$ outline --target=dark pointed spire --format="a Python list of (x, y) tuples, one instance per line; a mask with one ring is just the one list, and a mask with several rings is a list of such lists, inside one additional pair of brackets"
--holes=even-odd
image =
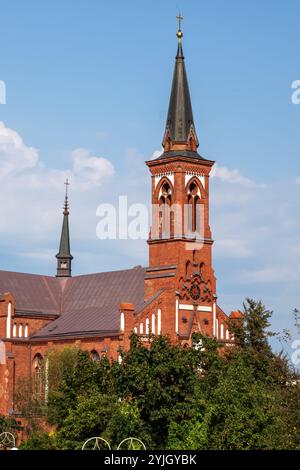
[(180, 14), (177, 18), (179, 22), (179, 27), (177, 32), (178, 46), (175, 65), (170, 99), (165, 132), (163, 141), (163, 145), (165, 152), (176, 150), (182, 150), (196, 153), (198, 145), (198, 141), (195, 129), (191, 102), (182, 46), (182, 40), (183, 34), (181, 30), (181, 20), (183, 19)]
[(71, 254), (70, 249), (69, 224), (68, 218), (69, 214), (68, 191), (68, 187), (69, 185), (68, 178), (65, 183), (66, 187), (65, 200), (64, 204), (63, 217), (63, 222), (61, 235), (60, 242), (59, 252), (56, 256), (57, 260), (57, 272), (56, 277), (71, 277), (71, 264), (73, 257)]

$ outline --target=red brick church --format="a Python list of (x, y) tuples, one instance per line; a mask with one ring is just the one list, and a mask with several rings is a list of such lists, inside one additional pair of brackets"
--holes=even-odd
[(0, 413), (13, 415), (16, 411), (14, 401), (15, 390), (18, 379), (22, 377), (39, 380), (42, 363), (50, 349), (76, 344), (89, 352), (95, 361), (104, 354), (115, 360), (121, 360), (121, 353), (129, 347), (129, 335), (134, 331), (147, 345), (150, 335), (169, 335), (173, 342), (190, 344), (192, 333), (196, 331), (225, 341), (230, 341), (226, 315), (217, 303), (216, 280), (212, 264), (212, 250), (213, 242), (209, 222), (209, 175), (214, 162), (201, 156), (198, 152), (198, 140), (195, 127), (182, 47), (182, 33), (179, 27), (177, 52), (165, 131), (163, 139), (163, 153), (157, 158), (146, 162), (151, 175), (152, 185), (152, 225), (148, 241), (149, 251), (149, 266), (145, 268), (139, 266), (126, 270), (82, 275), (71, 277), (72, 254), (70, 250), (68, 198), (66, 194), (60, 245), (57, 260), (56, 276), (48, 276), (14, 272), (0, 271)]

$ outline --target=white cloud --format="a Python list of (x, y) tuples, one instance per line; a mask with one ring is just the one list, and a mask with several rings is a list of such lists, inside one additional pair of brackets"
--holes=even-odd
[(159, 157), (163, 153), (164, 149), (162, 148), (159, 150), (155, 150), (152, 154), (150, 158), (150, 160), (153, 160)]
[(37, 252), (31, 251), (27, 251), (23, 253), (19, 253), (18, 255), (23, 257), (26, 258), (33, 259), (41, 261), (49, 262), (49, 261), (53, 260), (53, 251), (49, 250), (42, 250)]
[(250, 248), (248, 239), (243, 239), (236, 237), (232, 238), (222, 238), (215, 241), (214, 248), (214, 255), (219, 258), (229, 258), (233, 259), (238, 258), (248, 258), (253, 254), (251, 248)]
[(242, 269), (239, 274), (239, 281), (245, 284), (254, 283), (264, 284), (267, 283), (283, 283), (283, 281), (288, 282), (299, 280), (299, 271), (297, 272), (293, 271), (292, 273), (287, 267), (271, 266), (260, 269), (246, 270)]
[(38, 153), (37, 149), (25, 145), (20, 135), (16, 131), (5, 126), (4, 122), (0, 121), (0, 178), (5, 177), (14, 172), (20, 172), (27, 169), (34, 168), (38, 162)]
[(81, 190), (91, 189), (93, 187), (101, 186), (103, 180), (114, 175), (114, 168), (111, 162), (105, 158), (96, 156), (92, 154), (87, 150), (83, 148), (76, 149), (71, 152), (72, 167), (65, 170), (49, 169), (40, 162), (38, 150), (32, 147), (27, 146), (18, 132), (5, 126), (4, 122), (0, 122), (0, 179), (9, 182), (8, 177), (14, 175), (15, 187), (18, 185), (33, 188), (47, 187), (57, 189), (63, 182), (66, 177), (72, 180), (75, 188)]
[(210, 174), (211, 178), (217, 178), (224, 182), (228, 182), (234, 184), (238, 184), (243, 186), (252, 187), (257, 185), (251, 180), (252, 179), (247, 178), (240, 174), (239, 170), (235, 169), (228, 169), (227, 167), (221, 166), (216, 163), (215, 163)]
[[(66, 169), (49, 168), (40, 160), (38, 150), (32, 147), (27, 146), (18, 132), (5, 126), (4, 122), (0, 122), (0, 196), (2, 203), (1, 207), (0, 228), (2, 243), (5, 242), (5, 236), (32, 240), (37, 239), (39, 244), (38, 251), (43, 253), (42, 246), (44, 241), (52, 236), (56, 236), (59, 229), (58, 222), (63, 201), (64, 182), (67, 177), (71, 183), (71, 200), (83, 207), (82, 214), (78, 216), (78, 223), (79, 231), (83, 232), (86, 219), (87, 207), (92, 207), (94, 216), (94, 209), (99, 201), (92, 206), (90, 204), (90, 193), (95, 189), (99, 188), (114, 175), (114, 168), (111, 162), (103, 157), (99, 157), (82, 148), (71, 151), (69, 161), (66, 161)], [(35, 258), (33, 252), (31, 258)]]
[(91, 155), (88, 150), (81, 148), (73, 151), (71, 155), (73, 160), (73, 169), (74, 175), (77, 180), (80, 187), (84, 189), (89, 189), (90, 185), (95, 186), (100, 186), (102, 182), (105, 178), (110, 177), (114, 175), (114, 168), (111, 162), (104, 158)]

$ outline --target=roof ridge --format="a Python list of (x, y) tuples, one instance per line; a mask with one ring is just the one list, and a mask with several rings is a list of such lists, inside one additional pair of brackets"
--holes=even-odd
[[(52, 279), (61, 283), (61, 279), (57, 278), (56, 276), (43, 274), (24, 272), (19, 271), (1, 270), (0, 268), (0, 273), (6, 273), (19, 275), (24, 276), (31, 276), (35, 277), (48, 279)], [(93, 273), (79, 274), (72, 277), (71, 279), (82, 277), (91, 276), (101, 274), (115, 273), (117, 272), (130, 271), (140, 269), (146, 269), (146, 267), (142, 266), (135, 266), (131, 268), (119, 269), (108, 271), (95, 272)], [(67, 282), (69, 279), (69, 278), (68, 277)]]
[(55, 281), (56, 277), (55, 276), (43, 274), (31, 273), (18, 271), (2, 270), (0, 268), (0, 273), (6, 273), (15, 274), (23, 276), (23, 275), (28, 276), (32, 276), (42, 278), (47, 278), (54, 279)]
[(73, 276), (72, 279), (77, 279), (81, 277), (95, 276), (96, 275), (114, 273), (123, 272), (136, 270), (140, 269), (142, 270), (146, 270), (146, 267), (140, 266), (135, 266), (131, 268), (122, 269), (118, 269), (110, 271), (106, 271), (90, 273), (86, 274), (81, 274)]

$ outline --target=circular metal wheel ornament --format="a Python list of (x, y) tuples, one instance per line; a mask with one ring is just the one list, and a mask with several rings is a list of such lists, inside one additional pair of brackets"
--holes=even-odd
[(16, 439), (14, 435), (12, 433), (8, 432), (4, 432), (0, 434), (0, 450), (7, 449), (16, 449)]
[(110, 444), (104, 439), (100, 437), (95, 437), (91, 438), (86, 441), (85, 442), (82, 447), (82, 450), (111, 450)]
[(124, 439), (119, 445), (117, 449), (118, 450), (146, 450), (146, 447), (144, 443), (140, 440), (136, 438), (130, 437), (131, 438)]

